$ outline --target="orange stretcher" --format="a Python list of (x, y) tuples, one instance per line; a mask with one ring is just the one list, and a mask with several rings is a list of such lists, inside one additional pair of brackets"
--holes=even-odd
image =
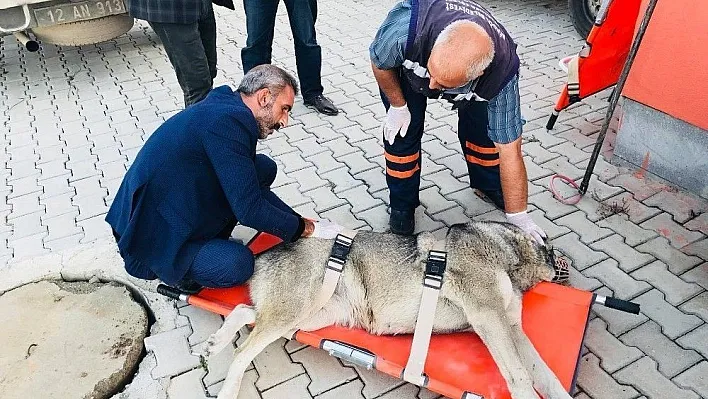
[[(540, 283), (524, 295), (522, 321), (524, 330), (542, 357), (558, 377), (565, 388), (570, 392), (574, 389), (581, 349), (592, 304), (599, 302), (607, 306), (633, 313), (639, 313), (639, 307), (635, 304), (552, 283)], [(489, 352), (478, 336), (473, 333), (454, 333), (432, 336), (424, 370), (429, 379), (425, 388), (450, 398), (461, 399), (511, 399), (506, 384)], [(366, 368), (381, 371), (395, 378), (401, 378), (409, 356), (413, 335), (387, 336), (374, 336), (362, 330), (331, 326), (315, 331), (297, 331), (293, 338), (301, 343), (327, 350), (329, 354)], [(158, 290), (161, 294), (185, 301), (192, 305), (226, 316), (237, 304), (250, 304), (248, 288), (243, 286), (225, 289), (203, 289), (196, 295), (186, 295), (171, 287), (160, 285)], [(279, 239), (260, 232), (249, 244), (249, 248), (257, 254), (279, 243)]]
[(627, 59), (634, 36), (636, 23), (639, 13), (641, 0), (610, 0), (603, 5), (593, 26), (586, 40), (586, 45), (577, 55), (564, 58), (561, 63), (568, 73), (568, 77), (546, 126), (548, 130), (552, 129), (561, 111), (569, 106), (616, 84)]

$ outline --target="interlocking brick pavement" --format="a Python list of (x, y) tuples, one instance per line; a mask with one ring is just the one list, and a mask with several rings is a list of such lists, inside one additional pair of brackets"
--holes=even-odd
[(630, 346), (638, 348), (645, 354), (657, 361), (659, 371), (664, 375), (669, 378), (673, 377), (701, 361), (702, 358), (696, 351), (684, 349), (662, 333), (661, 328), (658, 324), (652, 321), (649, 321), (625, 334), (621, 337), (621, 341)]
[[(502, 21), (518, 43), (521, 57), (520, 90), (524, 120), (524, 150), (533, 219), (546, 230), (554, 247), (572, 261), (571, 283), (582, 289), (631, 299), (642, 304), (642, 315), (633, 316), (598, 306), (593, 309), (579, 373), (576, 399), (707, 397), (708, 315), (708, 202), (646, 175), (598, 160), (588, 195), (576, 205), (562, 205), (547, 191), (551, 176), (557, 172), (581, 178), (602, 122), (611, 90), (606, 90), (561, 113), (554, 131), (546, 131), (545, 122), (565, 78), (556, 61), (579, 50), (582, 44), (567, 15), (567, 3), (559, 0), (481, 0)], [(39, 53), (26, 53), (11, 36), (0, 39), (0, 121), (3, 125), (0, 177), (0, 213), (5, 222), (0, 230), (0, 270), (23, 267), (29, 276), (56, 276), (55, 271), (36, 270), (32, 261), (36, 256), (81, 247), (112, 235), (103, 220), (123, 177), (142, 145), (163, 121), (182, 109), (182, 96), (173, 71), (158, 40), (146, 23), (138, 21), (129, 34), (101, 44), (68, 49), (44, 44)], [(326, 93), (342, 111), (337, 117), (324, 117), (296, 100), (290, 126), (260, 144), (259, 150), (275, 158), (280, 168), (274, 190), (305, 216), (328, 218), (352, 228), (387, 230), (388, 204), (382, 142), (378, 128), (385, 115), (369, 65), (368, 44), (394, 0), (342, 2), (321, 0), (316, 28), (323, 51), (323, 83)], [(246, 374), (239, 399), (274, 398), (434, 398), (438, 395), (383, 375), (327, 357), (326, 353), (281, 339), (262, 353)], [(168, 307), (173, 311), (157, 320), (146, 343), (148, 353), (132, 385), (155, 381), (135, 398), (207, 397), (217, 394), (233, 354), (226, 350), (202, 370), (197, 355), (206, 336), (222, 322), (219, 317), (148, 293), (144, 293), (151, 306)], [(428, 102), (422, 157), (421, 206), (416, 213), (418, 231), (444, 232), (443, 227), (470, 219), (504, 220), (503, 214), (471, 191), (457, 136), (457, 116), (447, 103)], [(219, 71), (215, 84), (235, 84), (241, 79), (240, 51), (246, 40), (243, 9), (233, 11), (217, 8)], [(294, 51), (285, 9), (280, 7), (272, 56), (277, 64), (295, 72)], [(602, 153), (608, 156), (618, 121), (615, 116)]]

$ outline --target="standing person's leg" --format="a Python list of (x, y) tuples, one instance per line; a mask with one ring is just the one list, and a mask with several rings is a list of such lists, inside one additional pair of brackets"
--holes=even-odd
[[(392, 232), (397, 234), (408, 235), (413, 234), (415, 227), (415, 209), (419, 204), (419, 193), (421, 169), (421, 163), (420, 154), (427, 101), (426, 97), (413, 91), (409, 84), (401, 78), (401, 85), (404, 97), (411, 115), (411, 121), (405, 137), (396, 136), (394, 143), (390, 144), (384, 138), (384, 144), (386, 163), (386, 180), (390, 193), (390, 200), (391, 212), (389, 224)], [(387, 111), (390, 105), (385, 95), (381, 92), (381, 98)]]
[(253, 275), (254, 265), (254, 256), (248, 248), (237, 242), (218, 238), (201, 243), (187, 244), (201, 246), (183, 280), (193, 282), (205, 287), (216, 288), (224, 288), (236, 286), (244, 283)]
[(253, 68), (258, 65), (271, 63), (272, 49), (272, 44), (274, 33), (275, 21), (279, 0), (243, 0), (246, 17), (247, 36), (246, 46), (241, 50), (241, 54), (243, 70), (244, 75)]
[(217, 51), (216, 47), (217, 33), (217, 27), (213, 7), (211, 1), (207, 0), (203, 5), (204, 8), (202, 17), (199, 22), (199, 29), (207, 60), (212, 80), (217, 76)]
[(296, 62), (298, 75), (300, 81), (303, 99), (306, 105), (312, 105), (320, 112), (327, 115), (336, 115), (339, 111), (330, 100), (323, 96), (323, 87), (321, 83), (321, 75), (322, 59), (321, 48), (317, 42), (315, 25), (317, 14), (317, 0), (284, 0), (288, 14), (295, 45)]
[(316, 18), (316, 1), (312, 0), (284, 0), (287, 10), (294, 41), (298, 77), (300, 81), (303, 98), (308, 99), (316, 96), (322, 94), (323, 90), (321, 83), (321, 48), (316, 40), (315, 20)]
[(175, 71), (179, 83), (183, 91), (185, 107), (198, 102), (206, 96), (212, 87), (212, 77), (208, 60), (199, 29), (199, 23), (187, 24), (181, 24), (148, 22), (162, 42), (169, 59)]
[(500, 181), (499, 152), (494, 143), (488, 136), (488, 102), (476, 101), (471, 101), (458, 108), (458, 135), (469, 173), (470, 186), (479, 190), (492, 200), (496, 206), (503, 210), (504, 204)]

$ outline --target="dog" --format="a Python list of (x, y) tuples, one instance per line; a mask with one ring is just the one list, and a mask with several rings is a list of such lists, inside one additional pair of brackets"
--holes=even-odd
[[(322, 286), (326, 265), (334, 240), (310, 238), (277, 247), (258, 256), (255, 262), (255, 271), (249, 283), (253, 306), (239, 305), (226, 318), (222, 327), (208, 339), (204, 353), (206, 358), (219, 352), (231, 344), (240, 328), (248, 324), (256, 324), (237, 352), (217, 399), (236, 399), (244, 372), (256, 356), (270, 344), (293, 330), (311, 331), (333, 325), (364, 329), (373, 335), (414, 333), (423, 287), (422, 282), (428, 253), (437, 241), (431, 233), (421, 233), (416, 236), (401, 236), (387, 233), (359, 232), (355, 238), (334, 294), (326, 303), (316, 304)], [(542, 359), (521, 328), (522, 293), (541, 281), (552, 281), (555, 272), (553, 252), (551, 246), (541, 245), (512, 224), (492, 222), (470, 222), (452, 226), (446, 235), (447, 266), (439, 296), (433, 329), (434, 333), (473, 331), (481, 338), (495, 361), (514, 399), (539, 399), (535, 389), (546, 399), (571, 399), (553, 372)]]

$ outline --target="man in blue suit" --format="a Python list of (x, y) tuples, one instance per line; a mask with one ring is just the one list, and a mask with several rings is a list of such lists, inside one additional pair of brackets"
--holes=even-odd
[(112, 228), (128, 274), (141, 279), (159, 279), (168, 284), (192, 291), (201, 286), (218, 288), (242, 284), (253, 274), (254, 257), (245, 246), (228, 239), (237, 222), (249, 227), (275, 235), (285, 242), (293, 242), (302, 237), (334, 238), (342, 227), (325, 221), (317, 222), (302, 218), (269, 190), (277, 171), (275, 161), (256, 152), (257, 139), (264, 139), (286, 124), (298, 87), (294, 78), (280, 68), (270, 65), (262, 65), (247, 72), (235, 93), (227, 85), (216, 88), (202, 101), (173, 116), (155, 131), (142, 148), (124, 178), (106, 218)]

